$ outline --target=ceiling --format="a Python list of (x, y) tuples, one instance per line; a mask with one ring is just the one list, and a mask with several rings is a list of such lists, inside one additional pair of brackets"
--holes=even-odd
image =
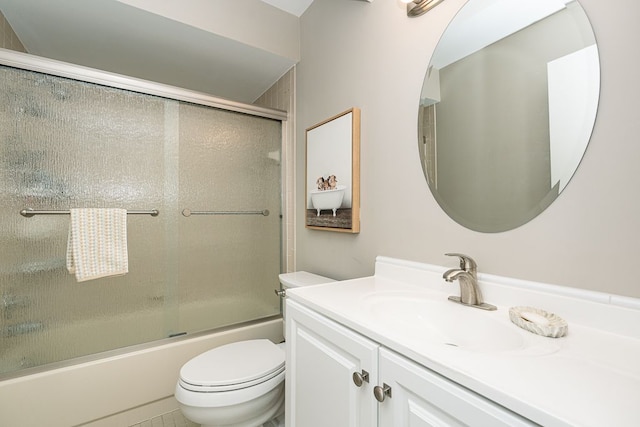
[(304, 12), (311, 4), (314, 0), (261, 0), (264, 2), (285, 11), (294, 15), (300, 17)]
[[(171, 0), (0, 0), (0, 9), (29, 53), (62, 61), (202, 92), (241, 102), (252, 103), (299, 61), (299, 18), (309, 6), (313, 0), (200, 0), (182, 0), (178, 3)], [(293, 47), (286, 51), (278, 47), (290, 42)]]

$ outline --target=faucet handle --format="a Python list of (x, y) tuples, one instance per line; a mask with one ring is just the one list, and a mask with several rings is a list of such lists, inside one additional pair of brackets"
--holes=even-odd
[(475, 272), (477, 269), (477, 265), (475, 261), (470, 256), (458, 253), (445, 253), (446, 256), (456, 256), (459, 258), (460, 262), (460, 268), (466, 271), (471, 272)]

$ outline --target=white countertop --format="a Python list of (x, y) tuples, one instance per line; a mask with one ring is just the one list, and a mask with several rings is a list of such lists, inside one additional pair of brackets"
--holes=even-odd
[[(384, 309), (384, 295), (421, 295), (446, 302), (448, 295), (459, 295), (458, 283), (445, 283), (442, 277), (445, 267), (436, 266), (378, 257), (375, 276), (288, 290), (287, 296), (474, 391), (539, 424), (547, 426), (640, 426), (640, 304), (637, 300), (604, 294), (480, 274), (479, 281), (486, 302), (499, 306), (497, 311), (486, 312), (448, 302), (463, 323), (466, 310), (478, 310), (481, 315), (506, 327), (517, 344), (497, 349), (470, 349), (437, 344), (421, 335), (420, 324), (400, 329), (392, 318), (403, 314)], [(509, 307), (522, 305), (537, 307), (560, 316), (568, 322), (568, 335), (561, 338), (542, 337), (519, 328), (509, 321)], [(372, 297), (377, 299), (376, 310), (368, 302)]]

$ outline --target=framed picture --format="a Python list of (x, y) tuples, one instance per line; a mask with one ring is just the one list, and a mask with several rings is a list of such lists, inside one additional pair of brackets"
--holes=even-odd
[(306, 130), (306, 192), (305, 207), (307, 228), (350, 233), (360, 233), (359, 217), (360, 189), (359, 183), (360, 153), (360, 110), (354, 107), (311, 127)]

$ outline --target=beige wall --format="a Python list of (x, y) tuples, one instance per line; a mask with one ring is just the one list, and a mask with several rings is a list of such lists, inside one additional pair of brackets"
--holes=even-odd
[(254, 105), (287, 111), (288, 119), (282, 123), (283, 144), (281, 152), (282, 184), (283, 212), (282, 232), (283, 254), (282, 268), (284, 272), (294, 271), (295, 267), (295, 175), (295, 159), (296, 155), (295, 136), (295, 86), (296, 70), (294, 66), (270, 88), (255, 101)]
[[(635, 275), (640, 235), (640, 168), (637, 164), (640, 157), (638, 106), (640, 83), (636, 71), (640, 63), (635, 44), (640, 32), (634, 17), (640, 16), (640, 3), (633, 0), (620, 0), (615, 7), (598, 0), (582, 0), (581, 4), (590, 18), (598, 41), (602, 65), (602, 80), (600, 106), (592, 140), (580, 167), (569, 186), (547, 210), (524, 226), (504, 233), (486, 234), (467, 230), (450, 219), (440, 208), (429, 191), (420, 166), (417, 143), (418, 104), (423, 78), (434, 48), (445, 27), (466, 0), (447, 0), (422, 17), (411, 19), (406, 16), (403, 5), (397, 0), (366, 2), (323, 0), (314, 2), (301, 19), (301, 61), (297, 67), (297, 165), (304, 165), (304, 128), (353, 106), (362, 108), (361, 175), (361, 234), (351, 235), (305, 229), (303, 220), (297, 224), (297, 268), (341, 279), (372, 274), (376, 254), (453, 266), (457, 263), (442, 254), (451, 251), (467, 253), (476, 259), (482, 272), (636, 297), (640, 297), (640, 284)], [(298, 217), (303, 217), (304, 188), (300, 185), (296, 193)], [(297, 167), (297, 183), (304, 182), (304, 167)]]
[(26, 52), (26, 50), (8, 22), (0, 10), (0, 48), (3, 48), (22, 52)]

